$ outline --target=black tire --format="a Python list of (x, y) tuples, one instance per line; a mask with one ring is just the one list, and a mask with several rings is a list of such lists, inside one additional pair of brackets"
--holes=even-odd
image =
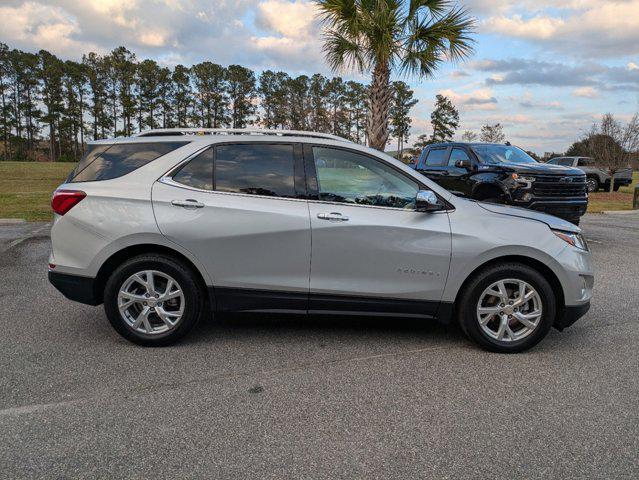
[(595, 177), (590, 176), (586, 178), (586, 183), (587, 191), (590, 193), (595, 192), (600, 188), (600, 184), (598, 179)]
[[(205, 293), (196, 280), (196, 276), (194, 272), (180, 261), (170, 256), (159, 254), (143, 254), (127, 261), (120, 265), (111, 275), (106, 284), (104, 294), (104, 306), (106, 314), (111, 324), (118, 333), (128, 340), (139, 345), (152, 347), (167, 346), (175, 343), (186, 335), (199, 321), (204, 315), (206, 306)], [(145, 270), (153, 270), (165, 273), (177, 281), (184, 295), (184, 312), (178, 323), (171, 329), (166, 332), (149, 334), (140, 332), (132, 328), (121, 316), (118, 307), (118, 293), (124, 282), (132, 275)]]
[(570, 222), (577, 226), (580, 224), (580, 217), (576, 217), (569, 219)]
[[(474, 274), (465, 287), (457, 302), (458, 322), (463, 332), (473, 341), (485, 349), (493, 352), (506, 353), (517, 353), (530, 349), (538, 343), (547, 335), (553, 324), (556, 312), (556, 298), (548, 281), (536, 270), (526, 265), (515, 263), (507, 263), (488, 267)], [(480, 327), (476, 311), (481, 294), (492, 284), (501, 279), (516, 279), (523, 280), (531, 285), (540, 295), (542, 306), (542, 315), (538, 325), (527, 337), (512, 342), (499, 341), (486, 334)]]
[(613, 186), (613, 190), (616, 192), (617, 191), (621, 188), (621, 185), (619, 184), (614, 184)]

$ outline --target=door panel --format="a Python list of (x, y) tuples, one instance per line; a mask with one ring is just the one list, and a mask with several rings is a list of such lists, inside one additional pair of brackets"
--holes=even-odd
[(205, 266), (214, 283), (217, 310), (249, 311), (272, 310), (306, 310), (309, 285), (311, 242), (310, 222), (307, 200), (296, 197), (301, 195), (300, 174), (303, 170), (300, 145), (253, 142), (249, 144), (221, 144), (194, 157), (170, 177), (155, 183), (152, 194), (154, 211), (158, 225), (162, 233), (194, 254)]
[(451, 235), (447, 212), (423, 213), (414, 211), (414, 198), (420, 186), (416, 181), (377, 158), (347, 149), (314, 147), (305, 151), (307, 171), (312, 177), (311, 185), (316, 185), (317, 191), (309, 206), (312, 235), (312, 254), (309, 310), (343, 310), (390, 313), (434, 315), (442, 295), (449, 267), (451, 248)]
[[(380, 297), (388, 299), (420, 300), (434, 304), (421, 306), (426, 314), (433, 314), (441, 297), (448, 272), (451, 249), (451, 237), (448, 217), (445, 212), (425, 213), (392, 209), (309, 202), (313, 240), (310, 289), (311, 293), (310, 310), (339, 309), (322, 303), (320, 294), (345, 295), (359, 297)], [(319, 215), (332, 212), (341, 213), (348, 221), (335, 221), (319, 219)], [(401, 309), (399, 304), (394, 311), (399, 313)]]
[[(215, 286), (272, 290), (308, 291), (310, 256), (310, 236), (308, 207), (306, 201), (217, 192), (201, 192), (157, 182), (153, 188), (153, 205), (158, 224), (162, 233), (194, 254), (205, 264)], [(174, 206), (172, 201), (192, 199), (204, 205), (200, 208)]]

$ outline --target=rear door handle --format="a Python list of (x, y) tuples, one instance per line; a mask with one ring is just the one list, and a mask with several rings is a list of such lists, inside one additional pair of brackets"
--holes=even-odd
[(205, 205), (193, 199), (187, 199), (185, 200), (174, 200), (170, 203), (174, 206), (181, 207), (189, 209), (203, 208)]
[(332, 212), (330, 213), (321, 213), (317, 214), (317, 218), (322, 220), (326, 220), (338, 222), (340, 221), (344, 222), (349, 220), (349, 217), (345, 216), (338, 212)]

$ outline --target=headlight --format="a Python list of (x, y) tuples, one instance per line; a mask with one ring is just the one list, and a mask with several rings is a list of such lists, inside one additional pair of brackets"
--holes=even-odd
[(517, 182), (521, 187), (522, 188), (526, 189), (530, 189), (532, 187), (532, 183), (536, 180), (534, 177), (522, 176), (515, 173), (511, 174), (511, 178)]
[(581, 250), (588, 251), (588, 247), (584, 237), (580, 234), (569, 232), (557, 230), (552, 230), (554, 234), (569, 244)]

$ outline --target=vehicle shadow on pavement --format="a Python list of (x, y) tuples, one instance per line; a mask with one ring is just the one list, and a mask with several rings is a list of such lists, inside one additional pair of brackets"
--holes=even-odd
[(435, 343), (445, 340), (457, 343), (464, 341), (464, 337), (456, 326), (445, 326), (435, 320), (398, 317), (335, 315), (254, 314), (237, 314), (218, 314), (201, 322), (182, 343), (187, 344), (214, 342), (219, 337), (233, 337), (296, 336), (314, 335), (319, 340), (326, 338), (332, 338), (336, 335), (347, 336), (352, 339), (360, 337), (369, 341), (376, 338), (385, 339), (392, 337), (403, 338), (410, 336), (417, 338), (426, 338)]

